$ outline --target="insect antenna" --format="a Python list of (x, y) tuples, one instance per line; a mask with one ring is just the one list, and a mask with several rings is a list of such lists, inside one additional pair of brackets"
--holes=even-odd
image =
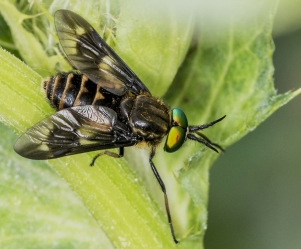
[(201, 137), (196, 137), (195, 135), (191, 134), (187, 134), (187, 138), (204, 144), (205, 145), (209, 148), (218, 153), (220, 152), (214, 147), (220, 148), (219, 149), (224, 152), (224, 150), (221, 146), (216, 143), (211, 142), (211, 140), (199, 131), (214, 125), (215, 124), (223, 120), (226, 116), (225, 114), (224, 116), (218, 119), (207, 124), (205, 124), (197, 126), (189, 126), (187, 131), (192, 132), (197, 134)]
[(215, 151), (215, 152), (219, 153), (219, 152), (214, 146), (213, 148), (213, 144), (212, 144), (208, 141), (204, 139), (194, 136), (196, 135), (191, 134), (187, 134), (187, 138), (191, 140), (192, 140), (202, 143), (208, 147), (209, 148)]
[(218, 148), (223, 152), (225, 152), (225, 150), (218, 144), (213, 142), (206, 136), (202, 133), (198, 131), (194, 132), (199, 135), (199, 136), (203, 138), (207, 141), (212, 145)]
[(211, 126), (212, 126), (217, 123), (223, 120), (226, 116), (225, 114), (224, 116), (218, 119), (207, 124), (205, 124), (197, 126), (190, 126), (188, 127), (189, 131), (190, 132), (194, 132), (205, 129)]

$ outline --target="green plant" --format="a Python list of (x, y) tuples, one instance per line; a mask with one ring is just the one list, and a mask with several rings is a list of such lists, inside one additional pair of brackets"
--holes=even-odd
[[(115, 50), (139, 76), (154, 95), (160, 96), (173, 107), (181, 107), (186, 113), (191, 124), (206, 123), (227, 113), (227, 119), (205, 132), (210, 138), (226, 147), (237, 141), (257, 126), (277, 109), (299, 94), (301, 89), (278, 96), (273, 86), (273, 75), (272, 54), (274, 49), (271, 34), (275, 6), (270, 6), (249, 19), (238, 22), (231, 18), (225, 22), (223, 27), (214, 29), (204, 21), (190, 15), (183, 15), (179, 8), (167, 4), (163, 10), (155, 10), (150, 6), (146, 7), (134, 1), (114, 2), (100, 4), (96, 1), (89, 1), (90, 8), (85, 8), (86, 3), (78, 1), (67, 7), (79, 13), (104, 35)], [(13, 141), (17, 138), (2, 125), (1, 156), (1, 203), (0, 213), (5, 219), (1, 224), (5, 232), (2, 236), (2, 247), (13, 248), (22, 246), (30, 248), (118, 248), (122, 247), (137, 248), (171, 248), (176, 247), (171, 238), (163, 207), (163, 196), (148, 166), (148, 151), (135, 148), (125, 149), (126, 159), (113, 159), (105, 156), (98, 160), (94, 168), (88, 166), (95, 152), (49, 161), (50, 168), (43, 162), (36, 162), (18, 157), (12, 150)], [(71, 69), (54, 45), (57, 40), (53, 27), (53, 9), (66, 7), (52, 2), (45, 6), (35, 2), (31, 9), (22, 1), (17, 4), (5, 0), (0, 3), (1, 23), (4, 31), (0, 37), (0, 44), (24, 60), (26, 65), (5, 50), (0, 49), (0, 120), (19, 135), (35, 123), (53, 112), (41, 91), (42, 79), (59, 71)], [(172, 155), (165, 153), (159, 148), (154, 162), (166, 184), (177, 236), (182, 239), (179, 248), (201, 248), (207, 220), (208, 182), (209, 169), (218, 155), (198, 144), (189, 143), (178, 152)], [(52, 169), (68, 182), (79, 198), (55, 175)]]

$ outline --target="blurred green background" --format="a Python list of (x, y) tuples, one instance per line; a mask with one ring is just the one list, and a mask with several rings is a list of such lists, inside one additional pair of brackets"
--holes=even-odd
[[(277, 111), (254, 131), (232, 146), (228, 148), (225, 154), (221, 155), (211, 169), (210, 174), (210, 183), (208, 229), (205, 236), (205, 249), (221, 248), (242, 249), (297, 249), (301, 248), (301, 96), (299, 96)], [(280, 94), (300, 87), (301, 77), (301, 29), (276, 35), (274, 40), (276, 48), (274, 55), (275, 77), (275, 87)], [(286, 12), (288, 18), (290, 13)]]

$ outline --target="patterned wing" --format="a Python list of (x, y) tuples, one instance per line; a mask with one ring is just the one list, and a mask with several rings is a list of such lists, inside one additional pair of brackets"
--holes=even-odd
[(98, 84), (103, 88), (112, 93), (119, 96), (123, 95), (128, 91), (137, 95), (142, 92), (150, 92), (147, 88), (135, 74), (122, 60), (106, 43), (89, 23), (80, 16), (68, 10), (58, 10), (55, 14), (55, 24), (58, 36), (62, 47), (67, 57), (74, 67), (80, 71), (93, 81)]
[(14, 150), (23, 157), (40, 160), (54, 158), (97, 150), (130, 146), (136, 143), (134, 139), (128, 136), (129, 133), (127, 128), (124, 124), (117, 120), (117, 113), (111, 109), (106, 107), (88, 105), (86, 106), (80, 106), (64, 109), (56, 113), (41, 121), (32, 127), (18, 139), (14, 145)]

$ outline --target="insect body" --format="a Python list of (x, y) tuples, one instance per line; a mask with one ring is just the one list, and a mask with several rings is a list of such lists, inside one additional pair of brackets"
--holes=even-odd
[[(174, 233), (165, 186), (152, 160), (155, 155), (156, 146), (167, 136), (164, 148), (166, 152), (173, 152), (179, 149), (187, 139), (198, 141), (216, 152), (219, 145), (213, 143), (199, 131), (220, 122), (225, 116), (210, 123), (197, 126), (189, 126), (186, 116), (183, 111), (177, 108), (171, 110), (164, 102), (157, 98), (152, 96), (148, 89), (141, 81), (121, 59), (105, 42), (88, 22), (78, 15), (68, 10), (60, 10), (55, 13), (55, 25), (62, 48), (70, 62), (82, 74), (70, 73), (61, 73), (44, 82), (44, 87), (47, 97), (53, 106), (57, 109), (56, 113), (41, 121), (29, 129), (16, 141), (14, 148), (17, 153), (24, 157), (32, 159), (48, 159), (97, 150), (104, 150), (114, 148), (119, 148), (119, 154), (108, 151), (102, 152), (95, 156), (91, 164), (93, 165), (97, 157), (104, 154), (115, 157), (123, 156), (125, 147), (142, 144), (147, 144), (151, 149), (149, 161), (152, 170), (164, 194), (165, 204), (169, 224), (174, 241), (178, 243)], [(194, 132), (200, 136), (194, 136)]]
[(99, 85), (97, 85), (87, 77), (82, 74), (77, 74), (72, 72), (70, 73), (61, 73), (45, 81), (43, 86), (47, 97), (50, 101), (53, 106), (58, 110), (60, 110), (74, 106), (95, 105), (102, 106), (106, 106), (115, 109), (120, 103), (121, 97), (116, 95), (112, 94), (104, 89)]

